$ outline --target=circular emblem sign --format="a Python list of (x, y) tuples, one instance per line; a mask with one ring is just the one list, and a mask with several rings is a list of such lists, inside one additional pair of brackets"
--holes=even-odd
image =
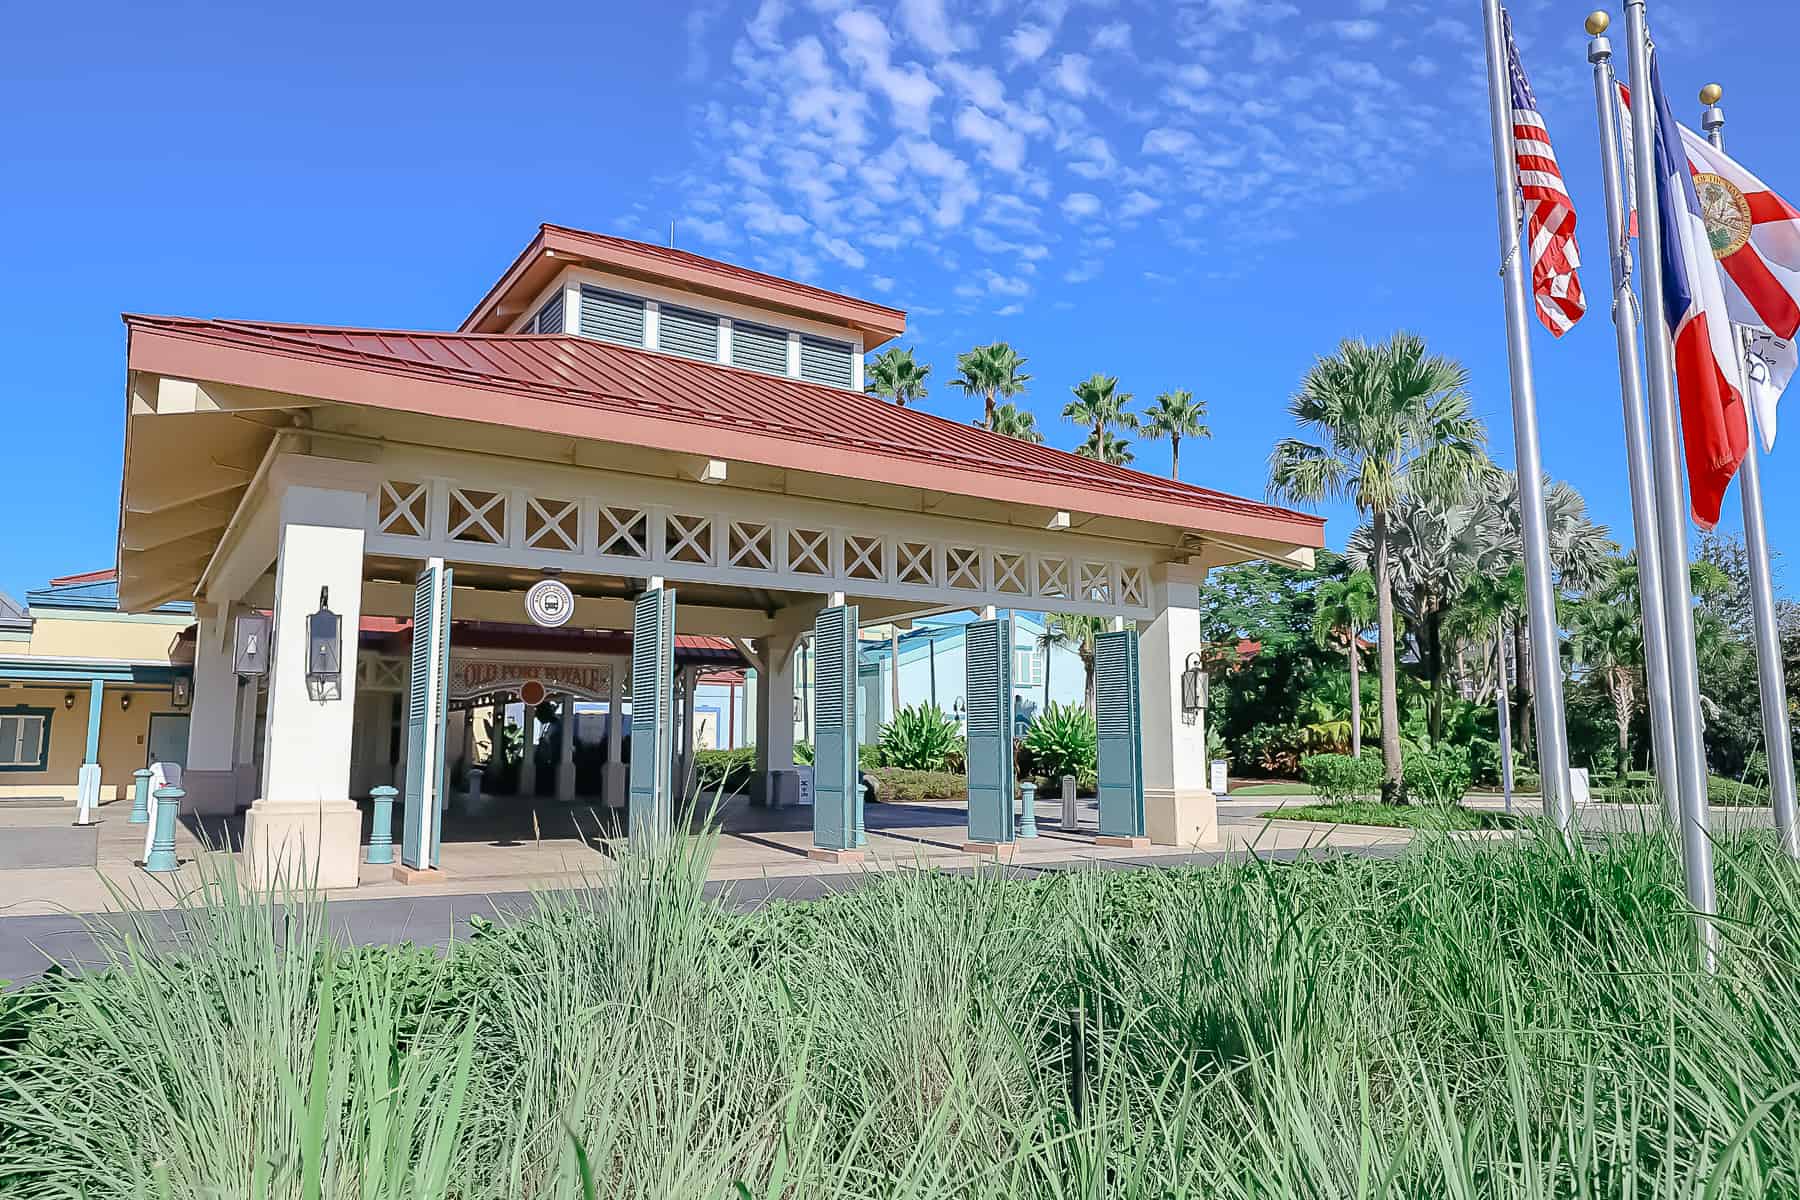
[(1713, 173), (1698, 173), (1693, 178), (1710, 245), (1716, 259), (1723, 259), (1737, 252), (1749, 241), (1753, 225), (1751, 211), (1744, 194), (1729, 180)]
[(545, 686), (536, 680), (528, 680), (519, 688), (520, 701), (527, 706), (535, 707), (543, 703), (547, 696)]
[(559, 627), (567, 623), (573, 615), (574, 597), (568, 586), (557, 579), (550, 578), (538, 581), (526, 592), (525, 600), (526, 612), (535, 624), (545, 627)]

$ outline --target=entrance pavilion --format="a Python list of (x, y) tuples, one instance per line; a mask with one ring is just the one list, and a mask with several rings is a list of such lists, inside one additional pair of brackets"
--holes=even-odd
[[(129, 315), (127, 415), (118, 558), (120, 609), (133, 612), (191, 599), (199, 622), (186, 787), (193, 807), (214, 811), (247, 805), (246, 844), (253, 879), (301, 866), (324, 888), (355, 886), (360, 849), (359, 760), (380, 737), (367, 696), (400, 694), (401, 663), (349, 663), (332, 676), (308, 650), (321, 612), (355, 632), (367, 617), (407, 622), (404, 863), (417, 872), (439, 867), (433, 817), (445, 794), (443, 747), (458, 652), (452, 622), (527, 630), (526, 590), (550, 577), (574, 596), (566, 630), (608, 631), (616, 650), (563, 659), (632, 704), (631, 748), (605, 787), (623, 801), (633, 837), (667, 831), (676, 802), (677, 634), (725, 639), (756, 675), (755, 738), (761, 793), (779, 797), (793, 770), (794, 707), (772, 700), (793, 695), (796, 647), (814, 637), (815, 838), (823, 853), (853, 852), (856, 627), (959, 609), (984, 614), (970, 630), (968, 738), (971, 842), (1002, 845), (1013, 836), (1008, 610), (1096, 614), (1111, 623), (1099, 659), (1102, 833), (1172, 845), (1212, 845), (1218, 834), (1206, 773), (1198, 604), (1208, 568), (1256, 558), (1308, 563), (1324, 532), (1319, 518), (1070, 455), (863, 395), (862, 354), (905, 332), (902, 312), (666, 248), (545, 226), (456, 332), (399, 331)], [(267, 673), (238, 676), (237, 616), (272, 613)]]

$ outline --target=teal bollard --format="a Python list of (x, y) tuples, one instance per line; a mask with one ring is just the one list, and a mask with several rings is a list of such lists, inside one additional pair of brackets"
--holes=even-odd
[(148, 808), (149, 802), (149, 785), (153, 772), (148, 768), (141, 768), (134, 772), (134, 785), (133, 804), (128, 820), (129, 824), (146, 824), (149, 820)]
[(174, 872), (179, 868), (175, 852), (175, 826), (180, 802), (185, 796), (184, 790), (177, 787), (166, 787), (155, 790), (157, 804), (154, 837), (149, 855), (144, 864), (145, 871), (156, 873)]
[(394, 787), (383, 785), (372, 789), (373, 810), (370, 838), (365, 863), (377, 865), (393, 864), (394, 860), (392, 833), (393, 810), (397, 791)]
[(1023, 838), (1037, 838), (1039, 834), (1036, 817), (1036, 785), (1031, 782), (1020, 783), (1021, 802), (1021, 814), (1018, 837)]

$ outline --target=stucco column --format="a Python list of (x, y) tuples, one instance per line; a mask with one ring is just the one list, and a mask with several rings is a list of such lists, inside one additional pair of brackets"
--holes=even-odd
[(102, 717), (104, 705), (104, 680), (96, 677), (89, 681), (88, 714), (83, 762), (78, 770), (77, 789), (77, 812), (75, 825), (89, 825), (96, 822), (95, 815), (100, 804), (101, 772), (98, 758)]
[(757, 648), (764, 665), (757, 678), (756, 730), (756, 767), (764, 803), (771, 797), (769, 776), (772, 771), (792, 770), (795, 735), (794, 702), (799, 634), (760, 638)]
[(536, 705), (523, 704), (522, 725), (523, 737), (522, 758), (519, 779), (519, 792), (529, 798), (536, 798), (536, 760), (535, 751), (537, 734)]
[(234, 744), (234, 809), (246, 808), (256, 797), (259, 781), (257, 724), (261, 693), (259, 681), (253, 677), (237, 681)]
[[(249, 876), (254, 883), (267, 887), (283, 878), (327, 889), (357, 885), (361, 821), (349, 790), (356, 680), (355, 659), (360, 613), (367, 497), (362, 493), (293, 485), (281, 496), (279, 542), (275, 584), (273, 650), (264, 741), (262, 791), (247, 815), (245, 834)], [(306, 682), (308, 616), (319, 607), (321, 589), (327, 589), (329, 607), (341, 617), (342, 665), (335, 694), (314, 700)]]
[(235, 773), (236, 732), (239, 706), (237, 679), (234, 673), (229, 610), (216, 605), (198, 607), (187, 753), (182, 785), (186, 793), (185, 806), (198, 815), (232, 814), (237, 805)]
[(603, 801), (609, 808), (622, 808), (626, 801), (627, 776), (626, 767), (622, 759), (623, 727), (622, 682), (625, 676), (625, 663), (620, 661), (612, 664), (608, 676), (608, 709), (603, 787)]
[(1204, 720), (1183, 723), (1180, 680), (1189, 654), (1201, 651), (1199, 592), (1205, 569), (1178, 564), (1155, 569), (1151, 587), (1151, 606), (1156, 616), (1140, 633), (1140, 689), (1146, 833), (1158, 845), (1211, 846), (1219, 842), (1215, 801), (1207, 786)]
[(576, 712), (574, 696), (564, 694), (562, 698), (560, 711), (558, 757), (556, 776), (556, 798), (566, 804), (574, 801), (576, 793), (576, 777), (574, 761)]

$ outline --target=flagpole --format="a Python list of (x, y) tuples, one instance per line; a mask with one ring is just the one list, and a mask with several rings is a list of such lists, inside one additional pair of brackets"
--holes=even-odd
[[(1773, 812), (1782, 849), (1792, 858), (1800, 858), (1800, 830), (1797, 826), (1794, 769), (1781, 648), (1774, 603), (1771, 566), (1760, 475), (1759, 444), (1754, 411), (1747, 394), (1744, 409), (1748, 434), (1748, 447), (1738, 475), (1750, 576), (1763, 729)], [(1722, 131), (1725, 120), (1719, 104), (1723, 88), (1710, 83), (1699, 94), (1704, 107), (1700, 124), (1714, 147), (1724, 151)]]
[(1638, 594), (1645, 652), (1648, 710), (1657, 783), (1671, 827), (1679, 827), (1681, 810), (1674, 721), (1669, 704), (1657, 702), (1671, 694), (1661, 562), (1657, 549), (1657, 506), (1653, 488), (1651, 455), (1645, 428), (1644, 403), (1636, 322), (1638, 310), (1632, 290), (1627, 207), (1621, 172), (1617, 93), (1610, 40), (1605, 35), (1611, 18), (1599, 10), (1586, 19), (1600, 130), (1603, 186), (1609, 235), (1613, 306), (1638, 573)]
[(1499, 0), (1483, 0), (1499, 238), (1512, 390), (1512, 406), (1534, 685), (1534, 714), (1545, 815), (1566, 838), (1572, 833), (1573, 811), (1570, 792), (1560, 650), (1547, 541), (1543, 477), (1529, 336), (1529, 310), (1523, 266), (1527, 250), (1521, 243), (1521, 209), (1513, 135), (1511, 93)]
[(1649, 406), (1657, 499), (1658, 545), (1663, 556), (1663, 592), (1666, 626), (1682, 820), (1680, 825), (1687, 898), (1695, 912), (1703, 967), (1715, 971), (1718, 938), (1707, 785), (1687, 547), (1686, 503), (1681, 464), (1680, 428), (1674, 386), (1671, 335), (1662, 312), (1663, 276), (1653, 100), (1645, 0), (1626, 0), (1625, 9), (1634, 101), (1631, 108), (1640, 251)]

